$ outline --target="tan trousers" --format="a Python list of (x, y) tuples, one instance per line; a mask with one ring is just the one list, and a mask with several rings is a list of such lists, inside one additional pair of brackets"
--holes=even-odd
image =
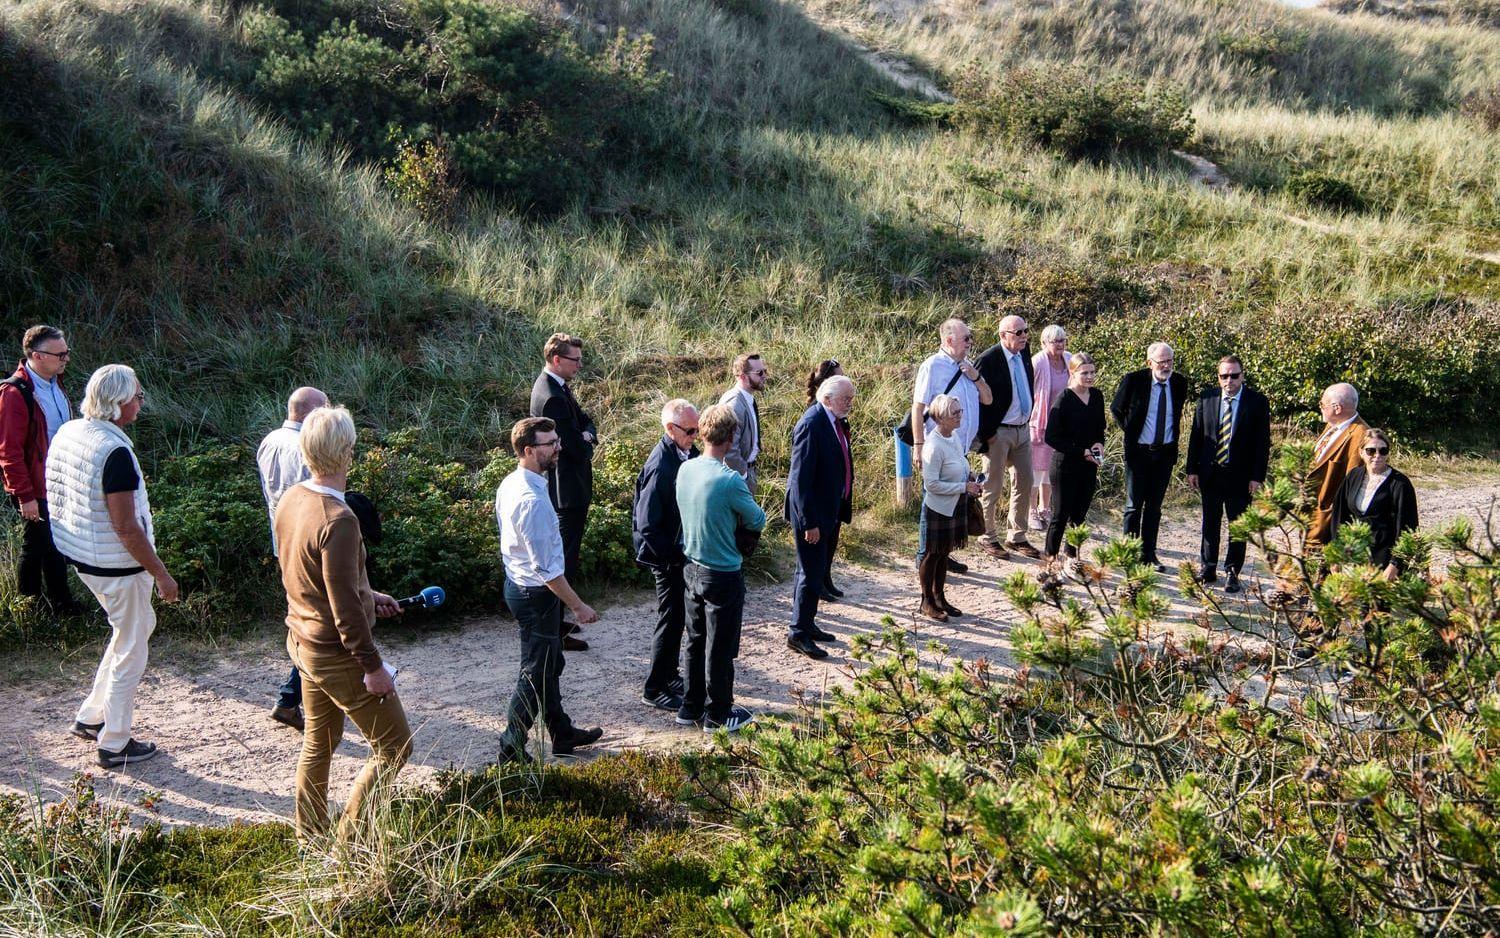
[(330, 825), (327, 793), (332, 755), (342, 737), (345, 715), (352, 720), (370, 744), (371, 755), (353, 785), (336, 833), (341, 840), (348, 840), (353, 834), (373, 793), (396, 776), (411, 753), (411, 732), (401, 702), (394, 692), (382, 700), (365, 690), (362, 667), (348, 652), (325, 653), (301, 646), (289, 632), (287, 642), (288, 654), (302, 676), (305, 729), (296, 780), (295, 825), (299, 841), (325, 833)]
[(1033, 483), (1029, 426), (1010, 427), (1000, 426), (989, 443), (984, 456), (986, 477), (981, 498), (986, 528), (984, 540), (998, 545), (1000, 495), (1006, 475), (1010, 480), (1010, 492), (1007, 543), (1018, 543), (1026, 540)]

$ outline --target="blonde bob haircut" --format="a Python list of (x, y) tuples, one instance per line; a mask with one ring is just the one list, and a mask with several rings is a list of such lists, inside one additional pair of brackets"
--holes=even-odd
[(120, 417), (122, 407), (136, 395), (140, 388), (136, 374), (131, 367), (121, 364), (108, 364), (97, 369), (88, 380), (81, 408), (82, 414), (89, 419), (113, 421)]
[(306, 417), (299, 435), (299, 445), (304, 461), (314, 475), (328, 476), (346, 472), (351, 468), (357, 433), (350, 411), (342, 406), (324, 406), (315, 409)]
[(947, 419), (955, 411), (961, 411), (961, 403), (956, 396), (945, 394), (939, 394), (932, 401), (927, 409), (927, 414), (936, 421)]

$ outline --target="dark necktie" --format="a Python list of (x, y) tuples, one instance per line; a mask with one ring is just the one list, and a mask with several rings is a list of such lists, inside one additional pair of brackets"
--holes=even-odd
[(750, 400), (754, 419), (755, 427), (754, 449), (758, 456), (760, 448), (761, 428), (758, 405), (753, 395)]
[(1154, 445), (1161, 446), (1165, 444), (1166, 440), (1167, 396), (1166, 383), (1158, 383), (1157, 412), (1154, 440)]
[(573, 412), (574, 418), (581, 426), (582, 422), (582, 413), (581, 408), (577, 401), (571, 386), (568, 382), (564, 382), (562, 386), (565, 395)]
[(845, 470), (842, 494), (844, 498), (849, 498), (852, 486), (852, 463), (847, 426), (846, 422), (841, 418), (835, 418), (835, 427), (840, 441)]

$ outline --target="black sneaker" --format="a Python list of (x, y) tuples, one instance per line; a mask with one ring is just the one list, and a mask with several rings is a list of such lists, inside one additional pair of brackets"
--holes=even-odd
[[(1217, 583), (1218, 579), (1216, 567), (1200, 567), (1199, 576), (1200, 580), (1204, 585)], [(1235, 578), (1234, 574), (1230, 572), (1229, 577), (1230, 582), (1234, 582)]]
[(690, 710), (685, 707), (679, 709), (675, 719), (676, 723), (681, 726), (694, 726), (703, 722), (704, 715), (701, 709), (697, 710)]
[(518, 747), (506, 742), (502, 742), (496, 759), (497, 765), (516, 764), (524, 764), (532, 761), (529, 754), (523, 745)]
[(82, 739), (96, 741), (99, 733), (102, 729), (104, 725), (102, 722), (97, 724), (87, 724), (75, 720), (68, 731), (73, 735)]
[(667, 691), (651, 692), (643, 692), (642, 702), (657, 709), (675, 711), (682, 706), (682, 696)]
[(554, 737), (552, 749), (554, 755), (567, 755), (572, 753), (578, 748), (589, 746), (597, 742), (603, 736), (604, 730), (599, 727), (584, 729), (571, 725), (566, 735), (560, 738)]
[(668, 684), (666, 688), (667, 692), (681, 696), (685, 696), (685, 682), (681, 676), (672, 679)]
[(158, 747), (153, 743), (143, 743), (131, 738), (120, 751), (112, 752), (101, 748), (97, 750), (98, 764), (102, 767), (111, 769), (124, 767), (130, 764), (148, 760), (158, 753)]
[(1241, 592), (1243, 587), (1239, 578), (1236, 574), (1230, 573), (1224, 591), (1229, 594), (1237, 594)]
[(745, 708), (737, 705), (731, 707), (729, 714), (720, 721), (706, 716), (703, 721), (703, 732), (710, 735), (721, 728), (733, 734), (755, 719), (753, 713)]

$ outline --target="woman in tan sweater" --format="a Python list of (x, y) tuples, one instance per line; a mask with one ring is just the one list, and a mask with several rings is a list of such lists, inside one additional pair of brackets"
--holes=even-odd
[(357, 519), (343, 499), (356, 436), (352, 419), (346, 408), (317, 408), (306, 418), (300, 436), (300, 449), (313, 477), (289, 489), (278, 503), (274, 523), (278, 553), (287, 600), (288, 653), (302, 677), (306, 723), (297, 775), (295, 822), (298, 838), (304, 841), (328, 831), (327, 787), (332, 754), (343, 734), (344, 716), (351, 718), (370, 744), (371, 756), (355, 782), (336, 832), (342, 841), (351, 837), (374, 788), (394, 778), (409, 756), (411, 737), (408, 721), (394, 686), (393, 671), (386, 668), (371, 636), (375, 617), (399, 615), (400, 607), (389, 595), (372, 591), (366, 575), (364, 546)]

